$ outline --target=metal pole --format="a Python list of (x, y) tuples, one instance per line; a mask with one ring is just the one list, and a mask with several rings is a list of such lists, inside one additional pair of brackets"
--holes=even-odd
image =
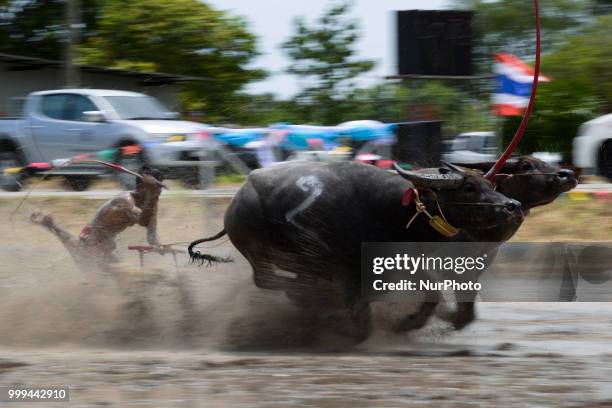
[(79, 44), (80, 40), (81, 18), (81, 13), (80, 0), (66, 0), (65, 9), (66, 31), (65, 60), (64, 58), (64, 87), (69, 88), (80, 87), (80, 75), (79, 68), (75, 66), (74, 62), (77, 56), (76, 46)]
[(214, 181), (214, 164), (209, 161), (208, 152), (205, 145), (203, 143), (199, 155), (199, 160), (196, 164), (199, 166), (198, 171), (199, 180), (198, 187), (199, 189), (204, 190), (210, 188)]

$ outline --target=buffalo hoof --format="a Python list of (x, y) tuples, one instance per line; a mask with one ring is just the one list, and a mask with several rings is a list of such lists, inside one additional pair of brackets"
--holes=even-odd
[(348, 309), (348, 319), (346, 319), (346, 309), (341, 313), (345, 318), (339, 318), (340, 316), (336, 314), (330, 319), (326, 320), (328, 325), (333, 325), (333, 330), (339, 335), (350, 339), (354, 344), (358, 344), (369, 338), (372, 332), (371, 317), (371, 313), (369, 305), (365, 304), (366, 305), (357, 305)]
[(320, 324), (320, 328), (331, 333), (335, 336), (348, 340), (355, 345), (361, 343), (370, 337), (372, 330), (371, 319), (371, 315), (369, 306), (356, 308), (336, 308), (335, 305), (322, 305), (311, 305), (307, 310), (314, 313)]
[(423, 328), (432, 314), (436, 308), (439, 302), (423, 302), (417, 312), (407, 316), (395, 327), (395, 332), (404, 332), (408, 331), (417, 330)]
[(471, 311), (467, 311), (459, 313), (456, 313), (451, 322), (455, 330), (461, 330), (466, 326), (474, 321), (476, 317), (474, 312), (472, 309)]
[(426, 319), (422, 319), (420, 315), (411, 315), (401, 320), (402, 321), (394, 327), (394, 331), (398, 332), (398, 333), (416, 330), (420, 329), (424, 327), (427, 321)]

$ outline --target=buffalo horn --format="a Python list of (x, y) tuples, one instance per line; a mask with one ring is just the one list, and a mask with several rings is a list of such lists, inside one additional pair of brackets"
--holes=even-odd
[(394, 165), (395, 170), (404, 178), (410, 181), (418, 188), (420, 188), (454, 189), (459, 187), (462, 183), (464, 177), (461, 173), (449, 172), (442, 174), (439, 170), (436, 172), (419, 172), (404, 170), (396, 163)]
[(458, 166), (451, 163), (445, 161), (441, 161), (442, 164), (450, 169), (463, 174), (464, 170)]

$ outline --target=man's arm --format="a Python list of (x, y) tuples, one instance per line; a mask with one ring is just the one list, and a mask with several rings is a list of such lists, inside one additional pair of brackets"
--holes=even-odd
[(156, 229), (157, 227), (157, 206), (161, 189), (154, 178), (146, 174), (143, 178), (143, 183), (144, 197), (142, 207), (142, 214), (139, 220), (139, 225), (147, 227), (147, 242), (151, 245), (161, 245), (158, 238)]
[(158, 237), (157, 232), (157, 206), (154, 207), (153, 213), (146, 227), (147, 229), (147, 242), (151, 245), (157, 246), (161, 244)]

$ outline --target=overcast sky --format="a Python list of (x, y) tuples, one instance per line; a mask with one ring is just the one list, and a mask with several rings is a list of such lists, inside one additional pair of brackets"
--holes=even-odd
[[(282, 97), (290, 97), (300, 89), (298, 78), (282, 73), (290, 63), (279, 46), (292, 34), (292, 23), (295, 17), (304, 16), (310, 23), (322, 14), (332, 0), (204, 0), (216, 8), (228, 11), (232, 14), (243, 16), (248, 22), (250, 31), (258, 36), (258, 48), (262, 55), (255, 60), (253, 65), (270, 71), (269, 79), (251, 85), (248, 90), (252, 92), (272, 92)], [(359, 56), (375, 60), (377, 64), (375, 69), (364, 75), (363, 82), (368, 83), (375, 82), (386, 75), (395, 73), (395, 43), (393, 11), (398, 10), (423, 9), (442, 9), (451, 1), (445, 0), (355, 0), (350, 15), (358, 21), (361, 29), (361, 38), (357, 46)]]

